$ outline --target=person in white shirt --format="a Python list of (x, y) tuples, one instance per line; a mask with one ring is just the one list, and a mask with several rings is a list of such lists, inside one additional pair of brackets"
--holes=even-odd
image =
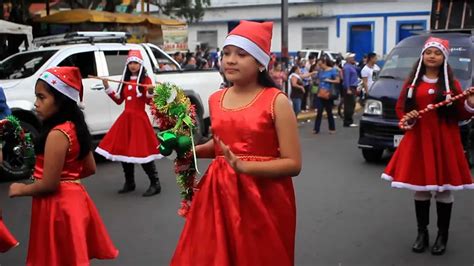
[(367, 56), (367, 63), (363, 68), (361, 71), (361, 75), (363, 82), (363, 87), (366, 94), (371, 87), (374, 82), (374, 77), (380, 70), (380, 68), (376, 63), (378, 59), (376, 53), (369, 53)]

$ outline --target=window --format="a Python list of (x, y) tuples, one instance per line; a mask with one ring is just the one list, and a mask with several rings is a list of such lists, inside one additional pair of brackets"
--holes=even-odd
[(197, 40), (200, 44), (200, 47), (206, 49), (206, 48), (213, 49), (217, 48), (217, 31), (213, 30), (215, 31), (198, 31), (197, 34)]
[(302, 49), (328, 49), (328, 28), (314, 27), (316, 28), (303, 28), (302, 31)]
[(123, 72), (128, 55), (128, 50), (120, 50), (116, 51), (104, 51), (104, 53), (106, 60), (110, 76), (118, 75), (122, 76)]
[(150, 48), (153, 53), (153, 55), (157, 61), (159, 68), (159, 69), (157, 72), (155, 69), (155, 73), (166, 71), (172, 71), (179, 70), (175, 64), (167, 57), (161, 52), (157, 49), (153, 47), (150, 47)]
[(97, 72), (96, 67), (94, 52), (82, 52), (84, 53), (79, 53), (71, 55), (58, 64), (58, 66), (74, 66), (79, 68), (82, 76), (83, 78), (87, 78), (90, 75), (97, 76)]
[(47, 50), (43, 51), (22, 53), (19, 53), (0, 63), (0, 79), (20, 79), (29, 77), (35, 73), (49, 58), (57, 52), (57, 50)]

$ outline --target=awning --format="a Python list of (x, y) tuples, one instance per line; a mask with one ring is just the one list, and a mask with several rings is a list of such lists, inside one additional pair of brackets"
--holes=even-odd
[(26, 35), (28, 44), (28, 47), (31, 47), (32, 40), (33, 38), (32, 31), (32, 27), (27, 25), (19, 24), (3, 20), (0, 20), (0, 33), (5, 34), (22, 34)]
[(137, 15), (126, 13), (114, 13), (103, 11), (99, 11), (84, 9), (75, 9), (73, 10), (61, 11), (51, 15), (34, 19), (35, 22), (58, 24), (75, 24), (87, 22), (104, 23), (136, 24), (144, 23), (148, 23), (156, 25), (162, 25), (175, 26), (186, 25), (186, 22), (165, 18), (161, 18), (148, 15)]

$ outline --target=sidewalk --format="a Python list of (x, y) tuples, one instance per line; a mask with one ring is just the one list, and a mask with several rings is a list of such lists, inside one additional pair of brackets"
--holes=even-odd
[[(315, 119), (316, 115), (316, 113), (314, 109), (312, 109), (305, 113), (300, 113), (297, 117), (298, 121), (303, 121)], [(364, 108), (358, 103), (356, 103), (356, 105), (354, 113), (358, 112)], [(337, 111), (337, 106), (334, 106), (333, 111), (333, 115), (338, 116)], [(323, 118), (326, 118), (327, 116), (326, 112), (323, 112)]]

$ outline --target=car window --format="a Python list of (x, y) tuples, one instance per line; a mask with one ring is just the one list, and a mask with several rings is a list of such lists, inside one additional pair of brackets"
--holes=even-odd
[(104, 53), (110, 76), (119, 75), (121, 76), (123, 73), (127, 57), (128, 57), (128, 50), (119, 50), (115, 51), (104, 51)]
[(149, 49), (150, 48), (153, 54), (153, 55), (156, 59), (159, 67), (159, 72), (168, 71), (173, 71), (178, 70), (174, 63), (167, 57), (157, 49), (153, 47), (150, 46)]
[(74, 66), (79, 68), (82, 76), (83, 78), (87, 78), (90, 75), (97, 76), (97, 72), (95, 59), (94, 52), (92, 51), (90, 52), (85, 52), (73, 54), (69, 56), (59, 63), (58, 66)]
[[(406, 79), (412, 70), (413, 66), (420, 56), (421, 48), (405, 47), (394, 48), (389, 55), (379, 75), (381, 77), (386, 76), (401, 79)], [(470, 79), (471, 69), (472, 66), (469, 48), (459, 47), (452, 47), (448, 62), (452, 69), (456, 78), (465, 80)]]
[(40, 51), (25, 53), (19, 53), (11, 57), (6, 59), (0, 63), (0, 79), (20, 79), (29, 77), (35, 73), (47, 60), (57, 52), (57, 50), (49, 50), (45, 51)]

